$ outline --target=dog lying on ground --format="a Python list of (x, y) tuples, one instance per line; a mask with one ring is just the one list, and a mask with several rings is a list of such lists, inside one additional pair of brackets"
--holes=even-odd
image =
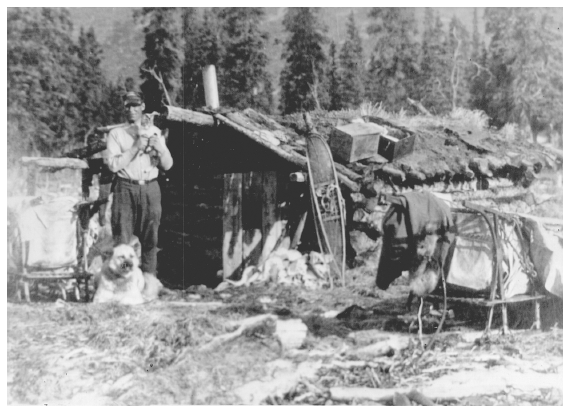
[(107, 258), (104, 262), (100, 272), (95, 275), (95, 280), (96, 292), (92, 303), (103, 303), (114, 302), (122, 304), (131, 305), (141, 304), (156, 299), (162, 287), (160, 281), (152, 274), (142, 272), (140, 268), (140, 251), (141, 247), (138, 238), (133, 238), (130, 244), (122, 244), (113, 248), (111, 254), (106, 254)]

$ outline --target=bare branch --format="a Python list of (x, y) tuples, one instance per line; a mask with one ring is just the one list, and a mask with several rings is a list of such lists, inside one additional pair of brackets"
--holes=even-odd
[(489, 75), (489, 79), (486, 81), (486, 85), (487, 85), (491, 82), (493, 77), (494, 77), (491, 71), (487, 68), (474, 61), (471, 60), (471, 62), (477, 69), (477, 73), (471, 78), (473, 79), (480, 76), (481, 72), (485, 72)]
[(142, 68), (141, 69), (141, 70), (150, 74), (159, 82), (163, 90), (164, 95), (169, 106), (173, 106), (169, 95), (165, 85), (161, 74), (156, 72), (156, 67), (155, 65), (152, 69)]
[(452, 97), (451, 101), (452, 105), (452, 110), (456, 109), (456, 104), (458, 91), (458, 87), (460, 82), (459, 70), (458, 63), (460, 54), (461, 40), (457, 37), (456, 27), (453, 27), (453, 35), (457, 42), (456, 49), (455, 47), (453, 58), (453, 65), (450, 78), (450, 81), (452, 89)]
[(437, 85), (437, 91), (443, 99), (447, 101), (449, 99), (445, 94), (442, 88), (442, 83), (440, 79), (439, 78), (435, 78), (435, 82)]
[(95, 126), (92, 126), (84, 136), (84, 145), (87, 145), (87, 141), (90, 134), (91, 135), (95, 129)]

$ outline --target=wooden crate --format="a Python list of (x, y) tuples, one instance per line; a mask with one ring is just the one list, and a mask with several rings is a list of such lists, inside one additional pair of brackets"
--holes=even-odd
[(333, 132), (329, 144), (334, 157), (345, 162), (350, 163), (373, 156), (377, 153), (380, 133), (383, 130), (377, 125), (369, 123), (351, 123), (346, 125), (336, 127)]
[(389, 135), (380, 135), (379, 143), (378, 148), (378, 153), (380, 154), (390, 161), (398, 159), (412, 152), (414, 147), (415, 139), (414, 135), (406, 137), (399, 139)]
[(390, 161), (398, 159), (412, 152), (415, 144), (415, 134), (410, 130), (387, 121), (381, 118), (370, 116), (368, 121), (382, 126), (386, 128), (387, 133), (381, 133), (379, 138), (378, 153)]

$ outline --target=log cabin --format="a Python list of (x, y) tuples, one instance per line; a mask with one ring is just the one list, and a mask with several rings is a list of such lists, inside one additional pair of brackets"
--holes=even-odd
[[(163, 213), (160, 236), (159, 277), (169, 285), (185, 288), (197, 284), (214, 286), (225, 278), (239, 278), (245, 266), (261, 264), (271, 251), (279, 247), (314, 249), (312, 220), (308, 197), (304, 135), (306, 130), (301, 114), (280, 117), (261, 114), (252, 109), (189, 110), (165, 105), (154, 123), (168, 133), (168, 145), (174, 159), (174, 167), (160, 178), (163, 191)], [(360, 119), (348, 112), (312, 113), (317, 130), (328, 140), (337, 127), (354, 121), (377, 124), (383, 127), (377, 154), (350, 162), (336, 157), (335, 166), (347, 206), (347, 233), (377, 239), (381, 232), (382, 194), (393, 194), (420, 188), (448, 194), (453, 200), (491, 200), (496, 203), (529, 199), (529, 186), (543, 170), (560, 170), (563, 157), (531, 142), (507, 141), (492, 129), (472, 130), (458, 120), (426, 119), (417, 127), (405, 126), (381, 117), (365, 116)], [(91, 167), (84, 182), (90, 183), (89, 173), (97, 172), (101, 162), (91, 157), (104, 148), (104, 137), (109, 128), (100, 128), (101, 139), (87, 147), (68, 153), (67, 157), (87, 158)]]

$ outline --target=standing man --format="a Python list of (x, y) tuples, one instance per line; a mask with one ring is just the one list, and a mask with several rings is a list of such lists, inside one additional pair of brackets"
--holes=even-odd
[(109, 169), (117, 175), (113, 198), (111, 224), (115, 245), (129, 243), (133, 235), (137, 236), (142, 244), (141, 268), (144, 273), (156, 275), (157, 259), (158, 232), (161, 216), (161, 191), (157, 180), (160, 168), (168, 171), (174, 163), (160, 130), (152, 124), (144, 127), (141, 123), (145, 106), (140, 93), (128, 92), (124, 98), (124, 106), (129, 124), (128, 126), (115, 128), (109, 134), (107, 142), (108, 155), (107, 160)]

